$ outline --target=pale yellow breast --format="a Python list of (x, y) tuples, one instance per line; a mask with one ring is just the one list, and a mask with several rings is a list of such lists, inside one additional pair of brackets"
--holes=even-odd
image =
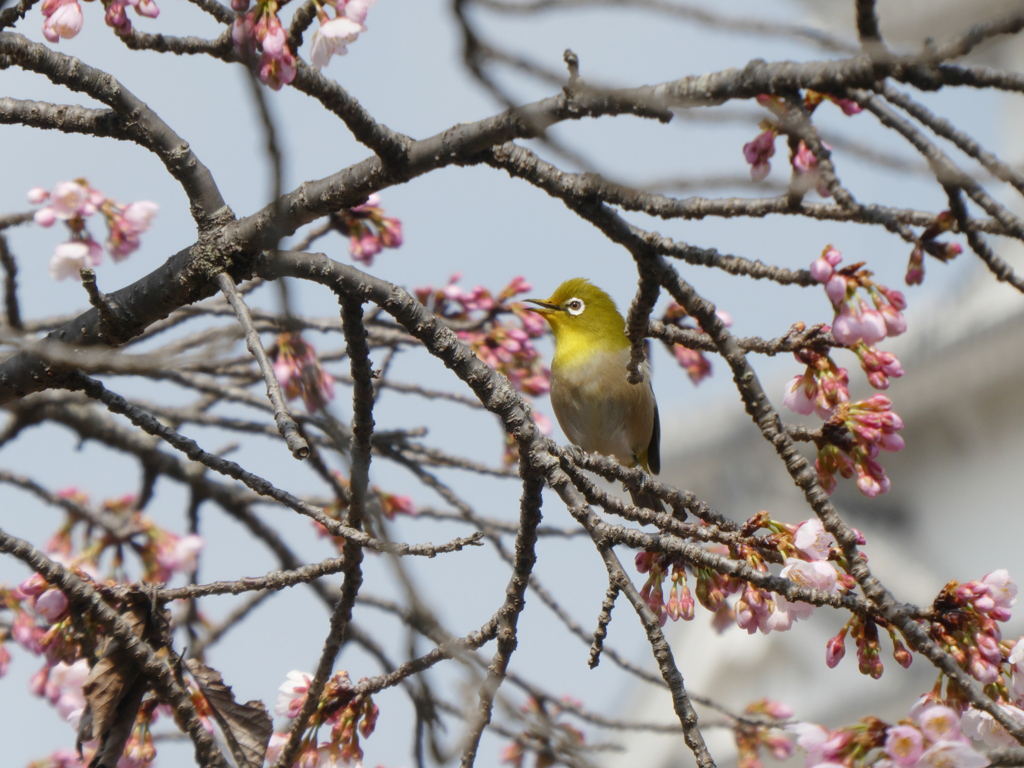
[[(625, 466), (634, 466), (638, 455), (645, 455), (652, 436), (656, 408), (647, 364), (644, 363), (644, 379), (636, 385), (628, 383), (626, 366), (629, 360), (629, 347), (612, 350), (588, 350), (570, 355), (557, 354), (552, 364), (551, 401), (557, 420), (570, 442), (587, 451), (613, 456)], [(563, 353), (561, 340), (557, 352)]]

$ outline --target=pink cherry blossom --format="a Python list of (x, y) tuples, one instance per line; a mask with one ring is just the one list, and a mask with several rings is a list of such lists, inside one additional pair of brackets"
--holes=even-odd
[(96, 209), (89, 186), (78, 181), (66, 181), (59, 183), (55, 186), (49, 199), (49, 207), (57, 219), (68, 220), (76, 217), (92, 215)]
[[(284, 747), (289, 742), (290, 734), (286, 733), (280, 733), (276, 732), (272, 734), (268, 744), (265, 757), (267, 766), (276, 763)], [(248, 0), (244, 0), (247, 4)]]
[(785, 726), (785, 730), (796, 736), (796, 745), (806, 753), (806, 764), (809, 766), (821, 763), (824, 755), (825, 746), (831, 736), (830, 732), (821, 725), (804, 722), (797, 722)]
[(961, 741), (939, 741), (928, 748), (921, 756), (917, 764), (921, 768), (985, 768), (989, 763), (988, 758), (975, 751), (968, 743)]
[(140, 244), (140, 234), (148, 230), (158, 208), (157, 204), (147, 201), (137, 201), (129, 204), (123, 208), (114, 204), (108, 204), (104, 210), (107, 215), (109, 234), (106, 247), (115, 261), (121, 261), (137, 249)]
[(1008, 571), (1004, 569), (999, 569), (988, 574), (982, 579), (982, 583), (989, 587), (991, 596), (995, 604), (995, 608), (990, 615), (999, 610), (999, 616), (992, 615), (998, 620), (1005, 621), (1010, 618), (1010, 609), (1015, 603), (1018, 589), (1016, 584), (1009, 575)]
[(355, 41), (364, 28), (362, 24), (345, 16), (339, 16), (332, 19), (322, 21), (320, 26), (314, 33), (310, 53), (310, 62), (314, 68), (320, 69), (326, 66), (334, 55), (342, 56), (347, 54), (347, 45)]
[(285, 682), (281, 684), (275, 706), (275, 714), (293, 719), (299, 714), (305, 701), (309, 686), (312, 681), (312, 676), (306, 673), (298, 671), (291, 671), (287, 673)]
[(960, 730), (959, 717), (956, 712), (947, 706), (936, 704), (925, 708), (918, 714), (917, 720), (924, 735), (933, 742), (949, 741), (962, 739)]
[(885, 745), (885, 752), (895, 764), (907, 768), (915, 764), (924, 750), (924, 738), (920, 731), (913, 726), (899, 725), (888, 729)]
[[(965, 736), (982, 741), (985, 745), (991, 748), (1010, 747), (1020, 746), (1015, 738), (990, 714), (972, 707), (963, 714), (960, 721), (962, 731)], [(1024, 727), (1024, 711), (1015, 706), (1007, 704), (999, 704), (999, 707), (1019, 725)]]
[(85, 242), (76, 240), (58, 244), (50, 262), (49, 269), (52, 279), (61, 280), (68, 278), (81, 280), (80, 269), (95, 267), (100, 263), (102, 251), (95, 242)]
[(1024, 698), (1024, 636), (1017, 641), (1007, 659), (1007, 663), (1011, 665), (1012, 669), (1011, 682), (1013, 690), (1018, 698)]
[(375, 4), (376, 0), (349, 0), (345, 3), (344, 12), (347, 17), (360, 25), (364, 25), (369, 9)]
[(831, 549), (837, 546), (836, 541), (832, 534), (825, 530), (823, 523), (816, 518), (801, 522), (797, 527), (794, 536), (794, 546), (807, 557), (812, 560), (822, 561), (827, 560)]
[[(794, 558), (787, 558), (785, 566), (780, 573), (780, 577), (789, 579), (799, 586), (811, 590), (818, 590), (829, 593), (837, 593), (837, 580), (835, 568), (828, 562), (821, 560), (810, 562)], [(793, 621), (805, 619), (811, 616), (817, 607), (813, 604), (801, 602), (791, 603), (783, 595), (773, 594), (777, 611), (787, 613)]]
[(81, 659), (71, 665), (61, 662), (53, 667), (46, 681), (44, 693), (49, 700), (54, 704), (61, 715), (76, 728), (85, 708), (85, 702), (82, 687), (89, 673), (89, 664), (87, 660)]
[(81, 30), (83, 23), (83, 15), (78, 0), (56, 0), (49, 2), (44, 2), (42, 6), (44, 16), (43, 33), (48, 42), (57, 43), (61, 38), (68, 39), (75, 37)]
[(159, 548), (157, 554), (157, 561), (161, 567), (172, 573), (177, 572), (189, 572), (194, 571), (197, 565), (198, 554), (202, 551), (204, 544), (203, 538), (195, 534), (189, 534), (180, 538), (175, 537), (167, 542), (169, 546)]

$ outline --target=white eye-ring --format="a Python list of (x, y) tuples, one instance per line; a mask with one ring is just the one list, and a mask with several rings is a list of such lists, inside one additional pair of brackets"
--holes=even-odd
[(569, 313), (574, 316), (579, 316), (585, 310), (585, 304), (581, 299), (573, 297), (566, 304), (566, 308)]

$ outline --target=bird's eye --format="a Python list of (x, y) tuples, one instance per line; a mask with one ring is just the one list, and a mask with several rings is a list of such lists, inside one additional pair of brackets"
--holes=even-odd
[(585, 304), (580, 298), (571, 298), (566, 304), (566, 309), (571, 315), (578, 316), (585, 310)]

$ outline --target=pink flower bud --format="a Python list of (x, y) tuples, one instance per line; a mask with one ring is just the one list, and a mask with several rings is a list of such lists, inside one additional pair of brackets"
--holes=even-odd
[(862, 338), (867, 344), (872, 345), (886, 338), (887, 331), (886, 322), (883, 316), (878, 311), (866, 308), (865, 304), (861, 302), (861, 313), (860, 320), (862, 331)]
[(694, 612), (695, 602), (692, 594), (687, 584), (685, 582), (680, 586), (679, 609), (679, 617), (688, 622), (694, 618)]
[(903, 314), (890, 305), (884, 305), (878, 309), (883, 318), (886, 326), (888, 336), (897, 336), (906, 331), (907, 324)]
[(883, 434), (877, 442), (878, 447), (882, 450), (893, 452), (899, 451), (905, 449), (905, 441), (900, 435), (894, 434)]
[(796, 413), (808, 415), (814, 411), (815, 407), (815, 401), (812, 396), (813, 388), (809, 394), (805, 375), (798, 375), (791, 380), (787, 386), (783, 400), (783, 405)]
[(838, 106), (839, 106), (845, 115), (850, 116), (860, 113), (862, 111), (862, 107), (855, 102), (849, 99), (832, 97), (831, 100)]
[(767, 129), (760, 134), (752, 141), (744, 145), (743, 150), (744, 157), (751, 166), (751, 176), (754, 181), (759, 181), (764, 179), (770, 171), (770, 165), (769, 158), (774, 155), (775, 132), (771, 129)]
[(859, 319), (846, 311), (845, 306), (843, 313), (838, 316), (832, 326), (832, 333), (838, 343), (844, 346), (849, 346), (855, 344), (863, 338), (863, 329)]
[(233, 43), (237, 51), (243, 54), (251, 54), (255, 51), (254, 28), (252, 16), (248, 14), (242, 16), (237, 17), (233, 23), (231, 31)]
[(897, 641), (894, 646), (894, 651), (893, 655), (895, 660), (905, 669), (910, 667), (912, 663), (912, 656), (908, 650), (903, 645)]
[(36, 211), (33, 216), (33, 219), (35, 223), (43, 227), (50, 227), (55, 223), (57, 218), (55, 212), (51, 207), (47, 206)]
[(159, 16), (159, 9), (153, 0), (138, 0), (137, 4), (134, 4), (137, 12), (144, 17), (155, 18)]
[(42, 594), (51, 587), (40, 574), (35, 573), (18, 585), (15, 591), (15, 597), (22, 599), (26, 597), (36, 597)]
[(385, 217), (381, 220), (380, 233), (380, 238), (384, 246), (388, 248), (396, 248), (402, 245), (403, 241), (403, 233), (401, 221), (397, 219)]
[(811, 263), (809, 270), (812, 278), (816, 281), (823, 284), (827, 283), (834, 274), (833, 266), (823, 257), (820, 257)]
[(993, 683), (999, 678), (999, 668), (982, 658), (975, 648), (971, 648), (968, 653), (970, 660), (968, 666), (969, 673), (979, 681), (986, 685)]
[(30, 680), (29, 688), (32, 693), (39, 697), (43, 697), (46, 693), (47, 684), (50, 671), (50, 667), (44, 667), (33, 674)]
[(825, 284), (825, 290), (828, 297), (834, 306), (839, 306), (846, 297), (847, 287), (847, 281), (843, 276), (833, 274)]
[(65, 615), (68, 605), (68, 601), (63, 592), (57, 589), (50, 589), (44, 593), (36, 600), (35, 607), (36, 611), (53, 624)]

